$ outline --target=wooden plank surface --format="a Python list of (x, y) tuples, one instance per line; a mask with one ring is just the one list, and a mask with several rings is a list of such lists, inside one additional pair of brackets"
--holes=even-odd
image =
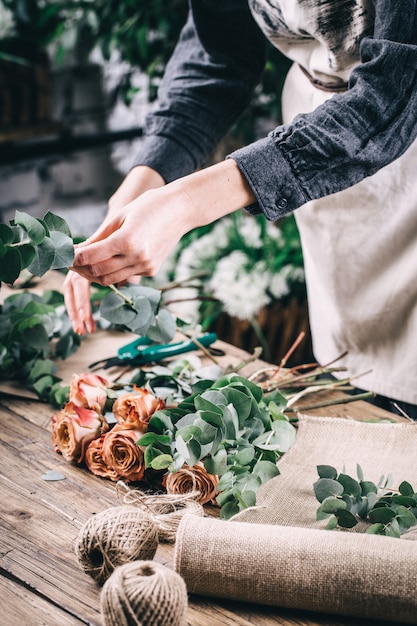
[[(118, 503), (115, 483), (95, 477), (80, 467), (67, 463), (53, 451), (50, 430), (51, 407), (42, 403), (0, 394), (0, 543), (1, 567), (0, 586), (2, 612), (0, 619), (1, 626), (78, 626), (82, 624), (102, 626), (99, 604), (100, 589), (91, 578), (82, 572), (73, 550), (74, 541), (83, 523), (92, 515)], [(375, 622), (295, 611), (191, 596), (187, 618), (188, 626), (302, 626), (328, 626), (375, 625)], [(398, 419), (393, 415), (362, 402), (346, 405), (339, 405), (311, 412), (355, 419)], [(155, 559), (172, 567), (173, 546), (160, 545)], [(228, 362), (239, 362), (246, 354), (230, 346), (222, 345), (227, 354), (224, 358)], [(65, 476), (65, 480), (52, 482), (42, 480), (42, 474), (51, 469), (57, 470)], [(246, 375), (263, 365), (259, 362), (249, 364), (242, 374)]]

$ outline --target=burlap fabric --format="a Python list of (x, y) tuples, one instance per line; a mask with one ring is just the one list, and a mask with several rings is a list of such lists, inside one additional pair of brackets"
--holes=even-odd
[(417, 423), (377, 424), (338, 419), (301, 416), (296, 445), (279, 461), (280, 475), (263, 486), (258, 493), (257, 506), (243, 512), (229, 522), (211, 518), (184, 517), (178, 532), (175, 553), (175, 568), (185, 579), (189, 592), (271, 605), (392, 621), (399, 623), (417, 623), (417, 542), (348, 531), (329, 531), (322, 529), (326, 522), (315, 522), (317, 505), (312, 486), (317, 477), (316, 465), (328, 464), (355, 477), (357, 463), (362, 467), (366, 480), (378, 481), (381, 475), (392, 474), (396, 484), (406, 479), (415, 486), (417, 479)]

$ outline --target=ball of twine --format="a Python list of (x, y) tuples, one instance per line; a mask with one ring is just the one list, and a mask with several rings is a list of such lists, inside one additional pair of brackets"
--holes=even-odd
[(136, 561), (117, 568), (103, 586), (101, 593), (101, 610), (104, 626), (185, 626), (188, 601), (186, 585), (183, 579), (180, 575), (157, 562), (151, 561)]
[(119, 506), (107, 509), (100, 513), (91, 517), (81, 529), (75, 543), (75, 552), (78, 560), (85, 572), (101, 584), (108, 578), (116, 567), (132, 561), (153, 559), (158, 546), (158, 529), (151, 515), (145, 511), (132, 506)]

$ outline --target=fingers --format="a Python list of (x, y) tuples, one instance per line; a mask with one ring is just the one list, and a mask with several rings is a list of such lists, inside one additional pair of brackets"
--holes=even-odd
[(82, 336), (87, 332), (91, 333), (96, 330), (95, 320), (93, 318), (90, 300), (90, 282), (83, 277), (72, 271), (69, 271), (65, 279), (63, 288), (64, 294), (64, 299), (66, 307), (74, 332)]

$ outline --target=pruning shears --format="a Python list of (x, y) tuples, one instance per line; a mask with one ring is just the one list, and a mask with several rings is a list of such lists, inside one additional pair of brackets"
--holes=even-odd
[[(118, 349), (117, 356), (111, 357), (94, 362), (89, 365), (89, 369), (93, 370), (98, 369), (107, 369), (113, 366), (128, 365), (141, 365), (153, 362), (157, 362), (169, 357), (195, 350), (199, 350), (200, 346), (208, 347), (218, 339), (216, 333), (207, 333), (193, 339), (189, 339), (179, 342), (164, 344), (157, 344), (147, 337), (140, 337), (126, 344)], [(215, 350), (218, 355), (223, 354), (221, 350)], [(209, 351), (213, 352), (213, 348)]]

